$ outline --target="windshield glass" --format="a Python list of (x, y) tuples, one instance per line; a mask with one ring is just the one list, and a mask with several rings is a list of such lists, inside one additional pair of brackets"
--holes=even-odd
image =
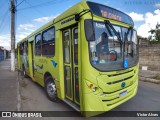
[(135, 31), (133, 32), (127, 28), (121, 26), (117, 26), (113, 25), (113, 27), (119, 35), (120, 38), (118, 40), (118, 37), (110, 26), (108, 26), (103, 22), (94, 22), (95, 36), (95, 41), (93, 41), (89, 42), (90, 52), (90, 59), (93, 66), (101, 71), (108, 71), (124, 69), (123, 62), (124, 64), (124, 60), (127, 60), (128, 62), (128, 67), (134, 66), (138, 61), (138, 51), (137, 44), (136, 33)]

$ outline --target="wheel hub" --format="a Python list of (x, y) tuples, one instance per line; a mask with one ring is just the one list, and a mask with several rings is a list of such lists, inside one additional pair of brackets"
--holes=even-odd
[(47, 91), (49, 96), (54, 97), (56, 96), (56, 88), (53, 82), (49, 82), (47, 85)]

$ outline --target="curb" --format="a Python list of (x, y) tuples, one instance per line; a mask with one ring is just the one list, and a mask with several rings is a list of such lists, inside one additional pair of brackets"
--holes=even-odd
[(22, 110), (21, 99), (20, 86), (19, 73), (19, 71), (17, 71), (17, 111), (21, 111)]
[(159, 84), (160, 82), (160, 80), (158, 80), (151, 78), (143, 77), (139, 76), (139, 80), (146, 82), (149, 82)]

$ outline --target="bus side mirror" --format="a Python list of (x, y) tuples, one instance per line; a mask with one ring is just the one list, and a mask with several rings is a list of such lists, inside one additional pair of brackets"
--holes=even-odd
[(95, 35), (93, 21), (90, 19), (88, 19), (84, 21), (85, 33), (87, 41), (95, 41)]
[(80, 16), (81, 15), (77, 14), (75, 16), (75, 21), (79, 21)]

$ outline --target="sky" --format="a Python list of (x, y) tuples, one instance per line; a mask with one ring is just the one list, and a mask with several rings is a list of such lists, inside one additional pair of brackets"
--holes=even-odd
[[(81, 0), (15, 0), (16, 2), (16, 28), (15, 26), (16, 32), (16, 42), (20, 41), (21, 40), (34, 31), (46, 23), (50, 21), (78, 2), (83, 1)], [(137, 31), (138, 35), (142, 36), (143, 37), (147, 37), (151, 34), (148, 33), (149, 30), (154, 29), (157, 23), (160, 23), (160, 0), (89, 0), (91, 1), (107, 5), (108, 6), (115, 8), (124, 12), (131, 16), (134, 22), (134, 27)], [(9, 50), (10, 48), (10, 30), (11, 22), (10, 17), (11, 19), (10, 8), (10, 0), (0, 0), (0, 45)]]

